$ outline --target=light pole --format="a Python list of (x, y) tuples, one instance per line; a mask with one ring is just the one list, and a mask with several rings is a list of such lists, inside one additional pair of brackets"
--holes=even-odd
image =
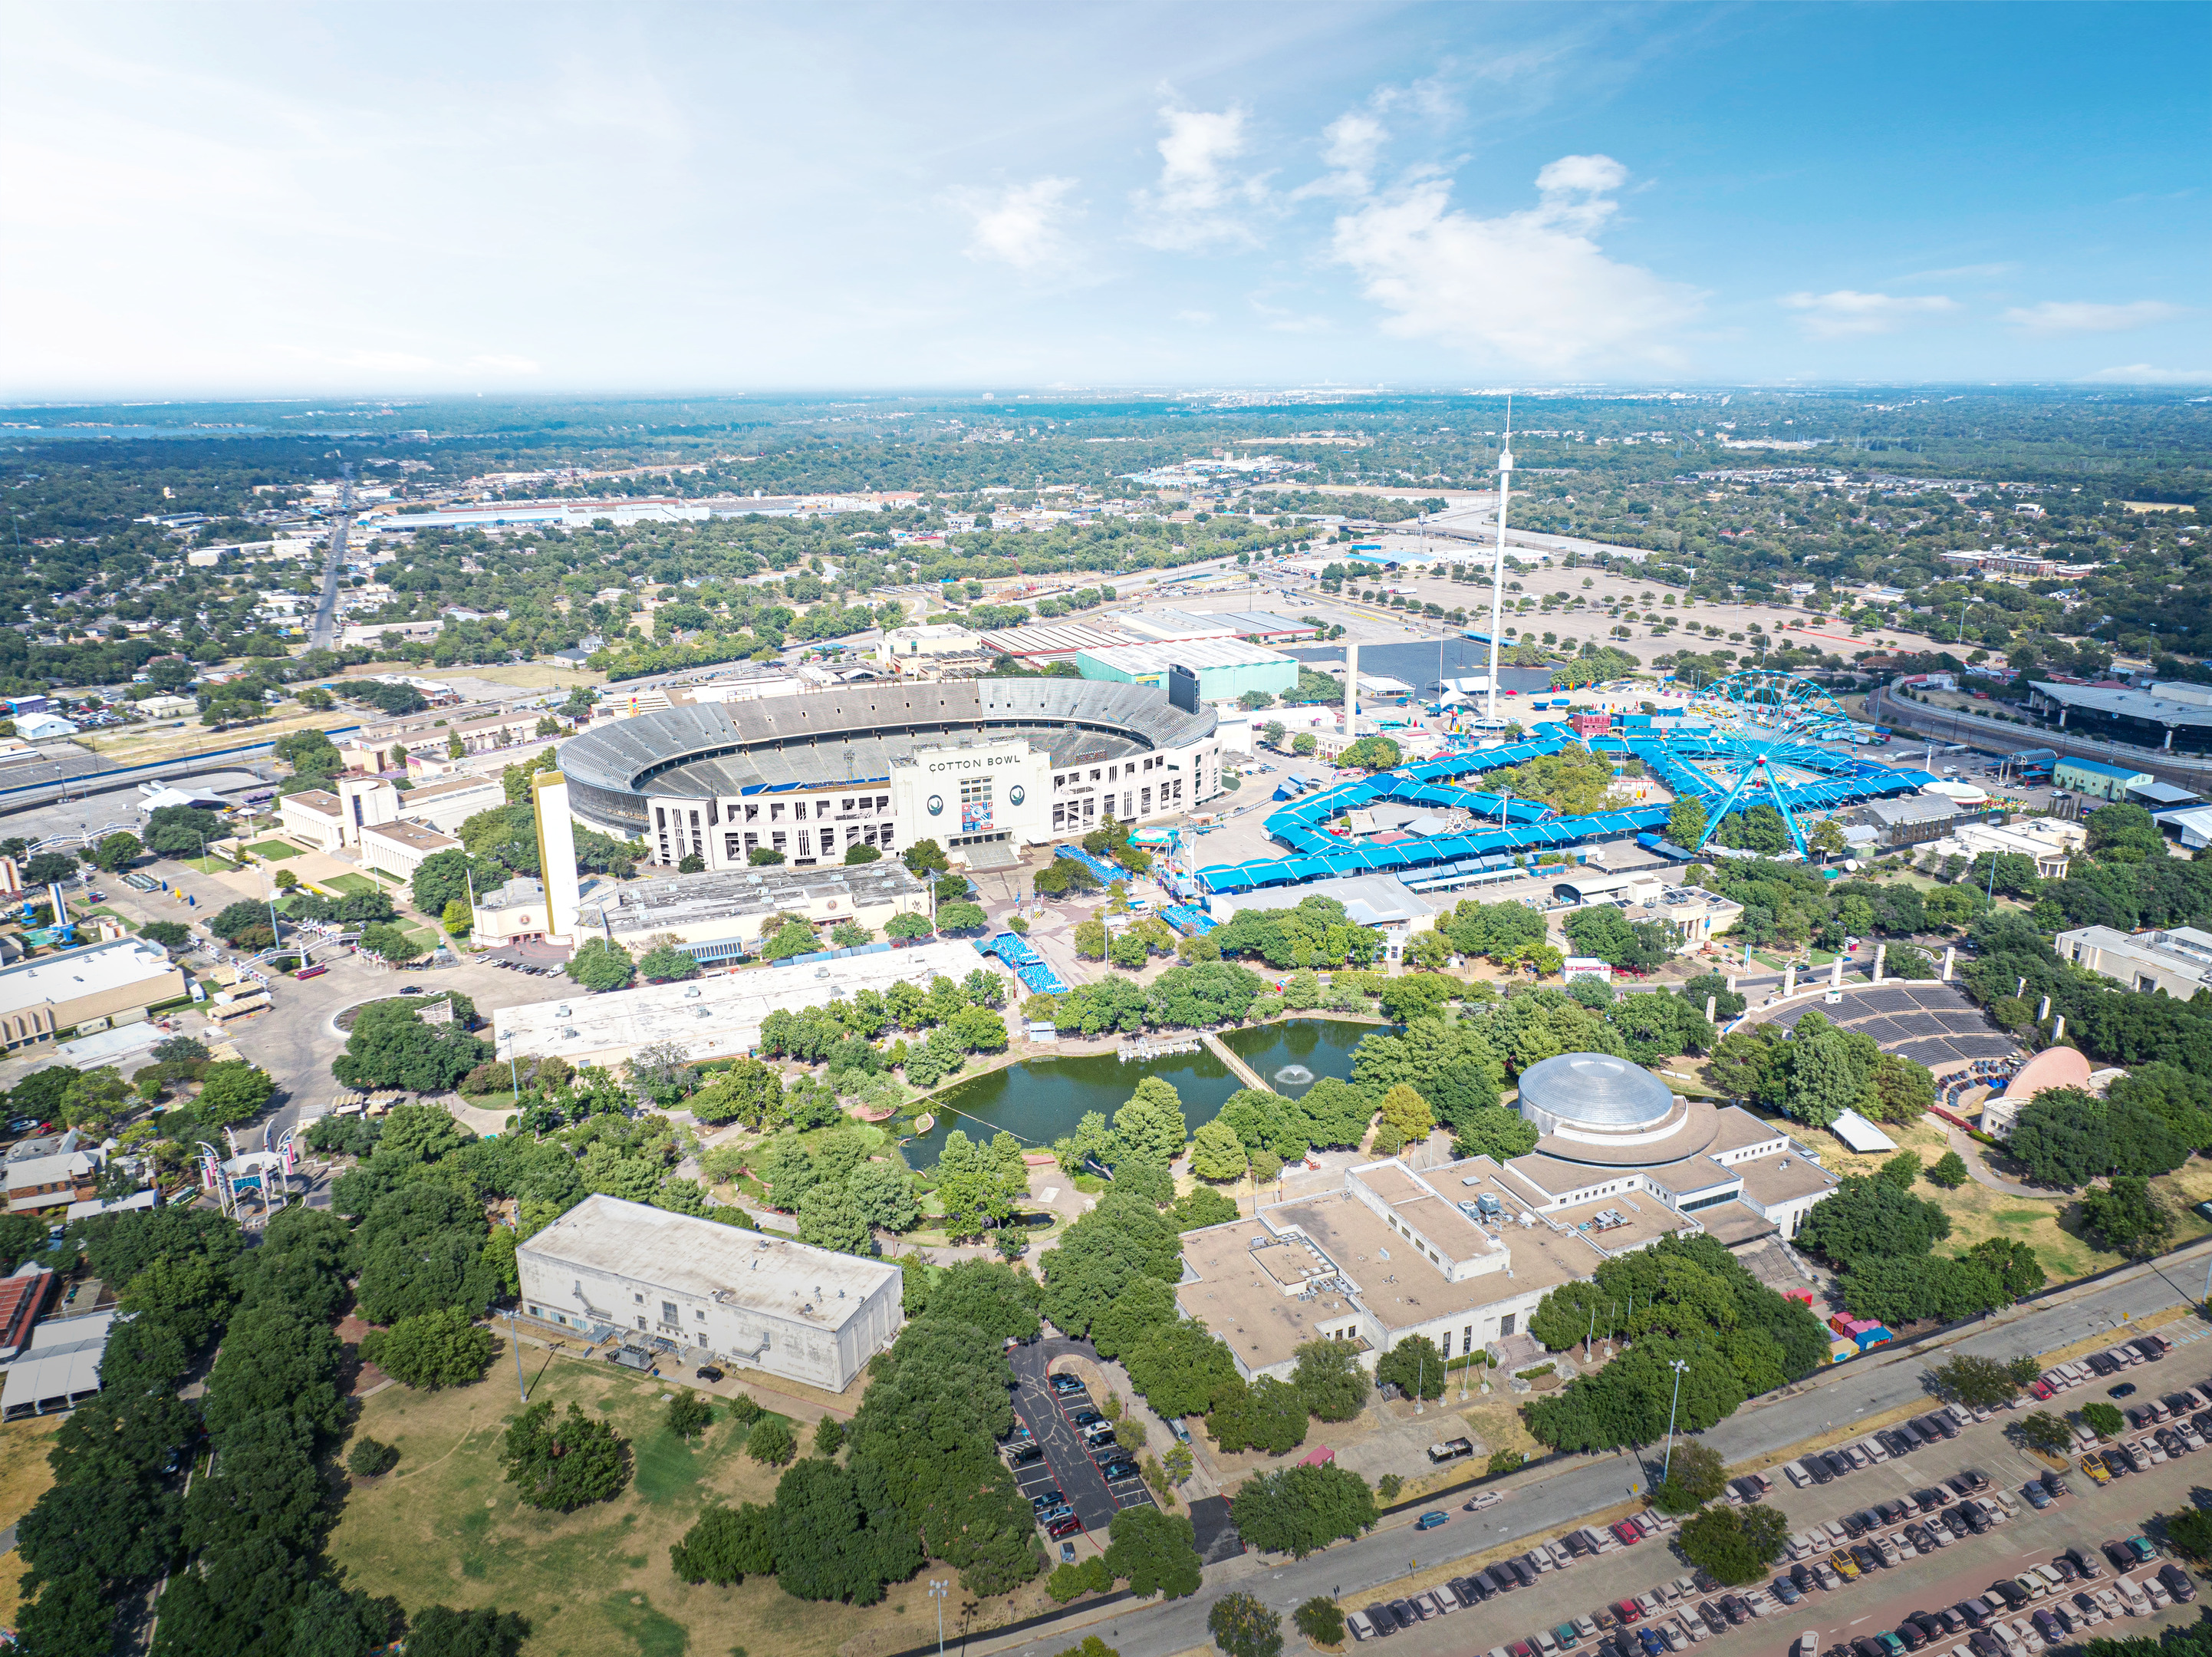
[(528, 1401), (517, 1331), (516, 1314), (512, 1308), (506, 1313), (510, 1325), (510, 1343), (514, 1352), (517, 1369), (518, 1388), (521, 1402), (526, 1405)]
[(928, 1589), (929, 1596), (937, 1602), (938, 1637), (940, 1657), (943, 1657), (944, 1643), (943, 1615), (944, 1603), (949, 1593), (948, 1581), (945, 1579), (932, 1579)]
[(1662, 1484), (1665, 1483), (1670, 1469), (1672, 1441), (1674, 1432), (1676, 1409), (1679, 1400), (1679, 1391), (1680, 1378), (1689, 1366), (1686, 1361), (1677, 1358), (1669, 1362), (1669, 1366), (1674, 1373), (1668, 1441), (1662, 1464)]

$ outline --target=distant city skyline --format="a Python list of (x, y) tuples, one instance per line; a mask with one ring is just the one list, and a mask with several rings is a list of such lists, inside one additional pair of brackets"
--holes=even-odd
[(1061, 9), (817, 8), (10, 5), (0, 82), (0, 288), (8, 312), (0, 397), (389, 394), (859, 387), (2040, 381), (2167, 385), (2212, 382), (2207, 167), (2212, 9), (2201, 5), (1114, 6)]

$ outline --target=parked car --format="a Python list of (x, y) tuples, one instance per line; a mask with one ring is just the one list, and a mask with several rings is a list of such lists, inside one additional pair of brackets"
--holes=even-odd
[(1423, 1514), (1416, 1520), (1415, 1530), (1425, 1532), (1442, 1526), (1448, 1522), (1448, 1514), (1441, 1511), (1431, 1511)]
[(1032, 1497), (1033, 1512), (1042, 1513), (1049, 1509), (1064, 1504), (1066, 1499), (1063, 1493), (1056, 1488)]
[(1084, 1528), (1081, 1520), (1072, 1514), (1054, 1523), (1048, 1527), (1048, 1534), (1054, 1540), (1080, 1532)]
[(1008, 1459), (1011, 1466), (1020, 1467), (1032, 1465), (1044, 1459), (1042, 1447), (1032, 1443), (1018, 1446), (1012, 1449)]
[(1118, 1458), (1105, 1464), (1101, 1469), (1102, 1476), (1110, 1483), (1139, 1477), (1139, 1465), (1133, 1460), (1125, 1458)]
[(1065, 1372), (1056, 1372), (1047, 1375), (1047, 1384), (1053, 1391), (1062, 1393), (1085, 1391), (1085, 1384), (1078, 1377)]

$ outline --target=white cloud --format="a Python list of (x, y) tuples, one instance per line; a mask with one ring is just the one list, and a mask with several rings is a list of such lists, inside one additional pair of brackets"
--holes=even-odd
[(1313, 314), (1302, 314), (1285, 308), (1268, 304), (1255, 298), (1249, 302), (1254, 313), (1261, 319), (1263, 326), (1273, 332), (1293, 333), (1309, 333), (1326, 331), (1333, 326), (1328, 318)]
[(1209, 326), (1216, 320), (1213, 313), (1200, 309), (1182, 309), (1176, 312), (1172, 320), (1194, 326)]
[(2129, 384), (2197, 384), (2212, 382), (2212, 369), (2186, 370), (2167, 369), (2144, 363), (2138, 363), (2100, 370), (2084, 377), (2090, 381)]
[(1366, 296), (1394, 313), (1383, 329), (1401, 337), (1439, 339), (1480, 359), (1557, 373), (1608, 363), (1674, 367), (1681, 358), (1669, 337), (1698, 312), (1697, 292), (1607, 256), (1593, 237), (1618, 207), (1612, 196), (1627, 180), (1627, 168), (1608, 156), (1572, 155), (1549, 164), (1537, 175), (1538, 204), (1489, 220), (1451, 209), (1448, 181), (1425, 180), (1337, 218), (1334, 257), (1360, 273)]
[(1373, 188), (1371, 173), (1389, 133), (1375, 115), (1354, 110), (1343, 115), (1324, 130), (1324, 158), (1331, 171), (1292, 192), (1295, 198), (1319, 196), (1366, 197)]
[(1078, 181), (1071, 179), (1047, 176), (1027, 183), (1010, 185), (996, 192), (969, 190), (953, 192), (952, 201), (971, 221), (971, 233), (966, 253), (972, 259), (995, 259), (1025, 271), (1067, 263), (1074, 252), (1063, 228), (1076, 212), (1066, 199)]
[(2012, 308), (2004, 313), (2005, 321), (2038, 334), (2117, 332), (2148, 326), (2184, 314), (2182, 308), (2164, 302), (2142, 301), (2121, 305), (2081, 302), (2046, 302), (2030, 307)]
[(1957, 302), (1943, 295), (1904, 296), (1840, 289), (1825, 294), (1799, 292), (1784, 296), (1780, 303), (1804, 314), (1802, 320), (1808, 335), (1821, 338), (1889, 333), (1914, 320), (1958, 310)]
[(1903, 277), (1902, 281), (1983, 279), (1992, 279), (2013, 273), (2020, 267), (2014, 262), (1999, 262), (1917, 271)]
[(1233, 173), (1228, 166), (1249, 148), (1246, 111), (1234, 106), (1219, 113), (1163, 108), (1159, 113), (1168, 130), (1157, 144), (1164, 163), (1157, 186), (1131, 192), (1140, 222), (1136, 237), (1146, 245), (1164, 251), (1193, 251), (1218, 244), (1255, 245), (1257, 239), (1235, 210), (1265, 199), (1266, 186), (1261, 180)]

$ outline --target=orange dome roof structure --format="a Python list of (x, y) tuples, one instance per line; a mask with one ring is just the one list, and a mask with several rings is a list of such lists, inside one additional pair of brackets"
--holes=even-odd
[(2088, 1088), (2092, 1069), (2085, 1057), (2075, 1048), (2056, 1045), (2034, 1056), (2011, 1081), (2002, 1094), (2006, 1103), (2015, 1109), (2024, 1106), (2039, 1092), (2057, 1088)]

